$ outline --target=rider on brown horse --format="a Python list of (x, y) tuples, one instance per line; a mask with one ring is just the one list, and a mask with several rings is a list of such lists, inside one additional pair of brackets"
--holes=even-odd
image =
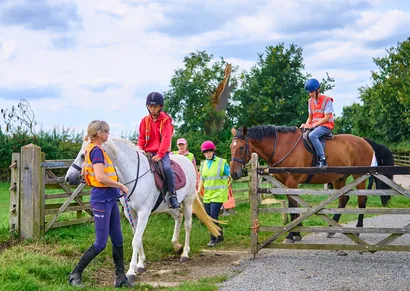
[(333, 100), (331, 97), (320, 94), (320, 84), (317, 79), (311, 78), (305, 83), (304, 90), (309, 93), (310, 98), (308, 102), (308, 107), (309, 113), (307, 121), (299, 127), (312, 130), (309, 134), (309, 138), (318, 156), (319, 164), (318, 162), (318, 167), (323, 167), (327, 166), (326, 158), (323, 147), (320, 141), (321, 136), (329, 135), (334, 127), (333, 106)]

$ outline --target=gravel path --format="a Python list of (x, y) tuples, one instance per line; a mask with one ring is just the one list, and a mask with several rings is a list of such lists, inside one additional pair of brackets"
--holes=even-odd
[[(372, 254), (367, 252), (349, 251), (319, 251), (303, 250), (299, 251), (291, 250), (270, 250), (266, 249), (259, 252), (255, 259), (247, 259), (234, 269), (238, 274), (220, 285), (220, 291), (261, 290), (341, 290), (345, 291), (356, 290), (410, 290), (410, 252), (379, 252)], [(384, 215), (365, 219), (364, 225), (368, 227), (403, 227), (410, 223), (410, 215)], [(301, 242), (332, 243), (351, 243), (350, 239), (341, 234), (336, 234), (334, 238), (326, 238), (325, 234), (305, 236)], [(372, 243), (379, 241), (388, 235), (386, 234), (361, 234), (361, 238)], [(403, 244), (410, 245), (410, 235), (404, 235), (391, 244), (395, 245)], [(350, 222), (347, 226), (355, 226), (356, 222)]]

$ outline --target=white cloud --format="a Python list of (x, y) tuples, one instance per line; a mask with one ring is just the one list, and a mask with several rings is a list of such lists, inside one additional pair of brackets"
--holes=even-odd
[[(242, 69), (250, 69), (257, 62), (257, 53), (264, 52), (266, 45), (274, 45), (279, 42), (292, 43), (303, 47), (306, 70), (319, 78), (325, 77), (326, 72), (336, 79), (336, 88), (331, 92), (337, 100), (335, 106), (339, 113), (343, 105), (357, 100), (357, 88), (369, 83), (371, 70), (375, 68), (371, 58), (383, 56), (386, 49), (410, 35), (410, 11), (396, 3), (394, 10), (384, 9), (382, 1), (326, 1), (319, 5), (313, 1), (272, 1), (228, 1), (196, 2), (187, 0), (175, 2), (156, 1), (111, 0), (92, 2), (76, 0), (57, 7), (61, 10), (68, 7), (68, 19), (77, 21), (75, 29), (67, 30), (70, 26), (64, 19), (58, 22), (65, 31), (59, 31), (50, 24), (35, 25), (23, 19), (24, 25), (7, 25), (0, 21), (0, 88), (42, 87), (53, 86), (60, 88), (62, 97), (58, 99), (38, 99), (30, 100), (39, 122), (47, 129), (58, 124), (83, 129), (91, 119), (106, 119), (111, 125), (113, 134), (135, 130), (143, 116), (147, 114), (145, 106), (145, 97), (150, 91), (166, 91), (174, 71), (182, 66), (183, 57), (198, 50), (217, 49), (224, 58)], [(0, 100), (2, 108), (16, 105), (16, 100)], [(189, 24), (196, 26), (191, 35), (177, 30), (190, 29)], [(233, 47), (238, 51), (250, 47), (254, 50), (244, 50), (242, 54), (233, 54)], [(190, 11), (196, 8), (200, 12), (190, 16)], [(181, 17), (185, 21), (179, 26), (175, 24)], [(53, 41), (61, 50), (51, 49)], [(44, 2), (44, 7), (54, 7)]]

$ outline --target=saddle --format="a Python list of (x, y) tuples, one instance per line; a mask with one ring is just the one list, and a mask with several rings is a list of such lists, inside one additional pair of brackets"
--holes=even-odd
[[(151, 212), (151, 213), (155, 211), (159, 206), (162, 202), (166, 202), (165, 196), (168, 190), (165, 182), (165, 175), (163, 169), (162, 163), (152, 162), (152, 154), (145, 153), (149, 161), (150, 167), (151, 172), (154, 174), (154, 178), (155, 184), (160, 193), (156, 202)], [(175, 190), (178, 190), (186, 185), (186, 177), (184, 172), (180, 165), (174, 161), (170, 160), (171, 167), (174, 172), (175, 176)]]
[[(148, 158), (150, 163), (151, 172), (155, 173), (154, 174), (154, 178), (157, 189), (166, 193), (168, 189), (167, 188), (165, 181), (164, 183), (165, 177), (165, 175), (163, 169), (162, 163), (154, 163), (152, 160), (151, 154)], [(172, 160), (170, 162), (172, 170), (174, 171), (175, 177), (175, 190), (177, 190), (185, 186), (186, 184), (186, 178), (185, 174), (183, 170), (179, 164)]]
[[(316, 153), (312, 144), (309, 138), (309, 133), (313, 130), (311, 129), (305, 129), (302, 136), (303, 142), (304, 145), (307, 151), (313, 154), (313, 156), (311, 164), (312, 167), (315, 167), (318, 163), (319, 162), (317, 153)], [(323, 136), (319, 139), (321, 143), (324, 150), (325, 150), (325, 142), (326, 140), (330, 140), (334, 138), (334, 136), (332, 132), (330, 132), (330, 133)], [(309, 174), (307, 178), (303, 183), (308, 183), (312, 178), (314, 174)]]

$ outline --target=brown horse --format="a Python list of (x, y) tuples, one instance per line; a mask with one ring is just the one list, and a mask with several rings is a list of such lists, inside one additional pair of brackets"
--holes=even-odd
[[(313, 155), (307, 151), (302, 142), (302, 130), (295, 127), (290, 127), (267, 125), (262, 125), (249, 128), (243, 127), (238, 130), (232, 129), (232, 133), (234, 137), (230, 146), (231, 154), (230, 172), (233, 179), (239, 179), (242, 175), (242, 167), (251, 159), (251, 153), (255, 152), (271, 166), (290, 167), (311, 167)], [(339, 134), (332, 139), (326, 141), (325, 152), (328, 164), (328, 166), (370, 166), (373, 155), (373, 149), (364, 139), (353, 135), (345, 134)], [(313, 176), (308, 183), (313, 184), (323, 184), (332, 182), (336, 190), (342, 188), (345, 184), (347, 176), (342, 174), (322, 174)], [(306, 183), (308, 174), (275, 174), (277, 179), (289, 188), (297, 188), (299, 183)], [(295, 240), (299, 241), (301, 237), (299, 232), (290, 232), (284, 241), (292, 244)], [(349, 196), (342, 195), (339, 199), (339, 208), (344, 208), (349, 200)], [(359, 208), (366, 208), (367, 196), (358, 196), (358, 200)], [(288, 195), (289, 207), (298, 207), (297, 202)], [(364, 215), (360, 213), (356, 227), (362, 227)], [(366, 181), (357, 185), (357, 189), (365, 189), (366, 185)], [(341, 214), (335, 214), (332, 220), (339, 221)], [(297, 218), (300, 214), (291, 214), (291, 221)], [(362, 175), (352, 175), (355, 179)], [(335, 233), (329, 233), (330, 238)]]

